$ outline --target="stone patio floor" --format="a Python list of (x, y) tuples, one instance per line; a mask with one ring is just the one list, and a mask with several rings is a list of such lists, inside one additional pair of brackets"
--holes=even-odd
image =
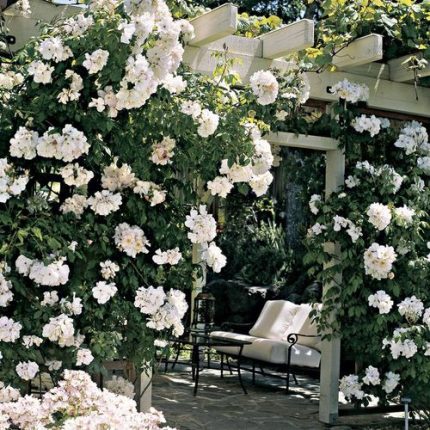
[[(199, 389), (196, 398), (192, 394), (194, 384), (189, 367), (179, 364), (176, 369), (165, 374), (161, 369), (155, 376), (153, 383), (153, 406), (163, 411), (170, 426), (183, 430), (316, 430), (329, 428), (318, 421), (319, 381), (309, 376), (298, 376), (298, 387), (293, 382), (291, 393), (286, 396), (283, 380), (257, 375), (256, 385), (252, 386), (251, 373), (243, 372), (244, 382), (248, 390), (248, 395), (244, 395), (239, 384), (236, 374), (230, 375), (226, 371), (224, 379), (220, 379), (220, 372), (216, 369), (205, 369), (200, 375)], [(366, 429), (399, 428), (401, 414), (390, 415), (366, 415), (341, 417), (333, 430)]]

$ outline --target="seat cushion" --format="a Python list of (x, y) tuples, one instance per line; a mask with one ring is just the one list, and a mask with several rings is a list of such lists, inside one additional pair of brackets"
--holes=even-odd
[[(224, 337), (233, 339), (237, 339), (251, 341), (252, 345), (245, 345), (242, 354), (245, 357), (274, 364), (287, 364), (289, 343), (270, 339), (266, 339), (226, 332), (213, 332), (210, 336)], [(291, 364), (294, 365), (315, 368), (319, 368), (321, 353), (315, 349), (302, 345), (297, 344), (293, 346), (291, 353)], [(215, 347), (216, 351), (238, 356), (239, 351), (239, 347), (229, 347), (224, 346), (220, 347)]]
[(294, 365), (303, 367), (318, 368), (320, 364), (321, 357), (321, 353), (317, 350), (312, 348), (305, 345), (297, 344), (293, 346), (291, 353), (291, 365)]
[(257, 321), (248, 333), (252, 336), (269, 339), (280, 340), (288, 329), (292, 322), (295, 315), (300, 308), (300, 306), (284, 300), (277, 300), (273, 301), (267, 301), (264, 306)]
[(286, 340), (290, 333), (296, 333), (313, 336), (319, 336), (317, 337), (298, 337), (298, 344), (308, 346), (312, 348), (320, 350), (321, 339), (318, 332), (317, 324), (312, 321), (309, 315), (313, 308), (311, 304), (301, 304), (296, 314), (295, 314), (291, 324), (281, 339)]
[[(214, 331), (210, 333), (210, 337), (216, 337), (226, 339), (247, 341), (252, 342), (258, 339), (257, 337), (247, 335), (230, 332), (220, 331)], [(220, 347), (214, 347), (214, 349), (218, 351), (233, 355), (238, 355), (240, 347), (233, 347), (224, 346)]]

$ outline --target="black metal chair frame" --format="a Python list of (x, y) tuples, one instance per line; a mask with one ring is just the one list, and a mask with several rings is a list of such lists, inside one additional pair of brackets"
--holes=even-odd
[[(287, 355), (287, 362), (284, 364), (276, 364), (250, 358), (242, 355), (241, 360), (251, 361), (252, 365), (251, 369), (245, 367), (241, 367), (241, 370), (252, 372), (252, 383), (255, 384), (255, 374), (260, 374), (263, 376), (268, 376), (283, 379), (285, 378), (286, 394), (290, 393), (290, 378), (292, 376), (297, 386), (298, 382), (294, 370), (303, 370), (304, 366), (303, 367), (291, 364), (291, 355), (293, 346), (298, 343), (299, 337), (315, 338), (320, 336), (314, 335), (307, 335), (296, 333), (292, 333), (287, 336), (287, 341), (289, 344)], [(273, 367), (280, 367), (286, 373), (285, 377), (264, 371), (262, 367), (266, 364), (269, 364)], [(235, 355), (222, 352), (221, 354), (221, 377), (223, 377), (224, 369), (224, 355), (226, 358), (226, 363), (231, 374), (232, 373), (229, 361), (229, 357), (236, 357)], [(233, 324), (236, 326), (249, 327), (249, 324)], [(261, 370), (255, 369), (257, 364)], [(314, 369), (308, 368), (309, 371)]]

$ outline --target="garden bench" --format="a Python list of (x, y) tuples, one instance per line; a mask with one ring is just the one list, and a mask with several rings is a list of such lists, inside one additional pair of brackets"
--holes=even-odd
[[(307, 303), (298, 305), (284, 300), (266, 301), (257, 321), (247, 334), (229, 331), (212, 331), (210, 336), (251, 342), (251, 344), (243, 346), (242, 357), (252, 361), (253, 382), (255, 379), (255, 371), (256, 363), (260, 364), (261, 374), (265, 374), (261, 366), (266, 364), (280, 366), (286, 371), (286, 389), (288, 394), (290, 376), (292, 368), (297, 367), (318, 370), (320, 365), (321, 354), (320, 350), (321, 338), (318, 333), (316, 324), (312, 320), (309, 315), (313, 307)], [(238, 356), (239, 348), (235, 347), (221, 346), (214, 349), (221, 354), (221, 370), (224, 366), (224, 356)]]

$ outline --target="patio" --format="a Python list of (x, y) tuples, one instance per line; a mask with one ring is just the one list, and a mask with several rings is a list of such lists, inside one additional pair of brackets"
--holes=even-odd
[[(272, 430), (290, 429), (311, 430), (326, 429), (326, 426), (318, 421), (319, 380), (306, 376), (298, 375), (299, 386), (292, 385), (292, 394), (285, 396), (283, 383), (280, 379), (259, 376), (254, 387), (251, 381), (251, 374), (247, 372), (242, 373), (249, 395), (243, 394), (235, 374), (229, 375), (227, 371), (222, 381), (219, 370), (213, 369), (203, 371), (200, 378), (198, 395), (193, 398), (192, 391), (194, 384), (191, 378), (190, 368), (184, 365), (179, 365), (174, 371), (169, 370), (167, 374), (161, 371), (154, 377), (153, 388), (153, 407), (163, 410), (169, 425), (185, 430), (260, 430), (264, 428)], [(337, 426), (331, 428), (340, 430), (355, 429), (384, 428), (391, 423), (400, 423), (400, 418), (386, 419), (387, 415), (375, 415), (341, 417)], [(379, 427), (383, 422), (384, 426)]]

